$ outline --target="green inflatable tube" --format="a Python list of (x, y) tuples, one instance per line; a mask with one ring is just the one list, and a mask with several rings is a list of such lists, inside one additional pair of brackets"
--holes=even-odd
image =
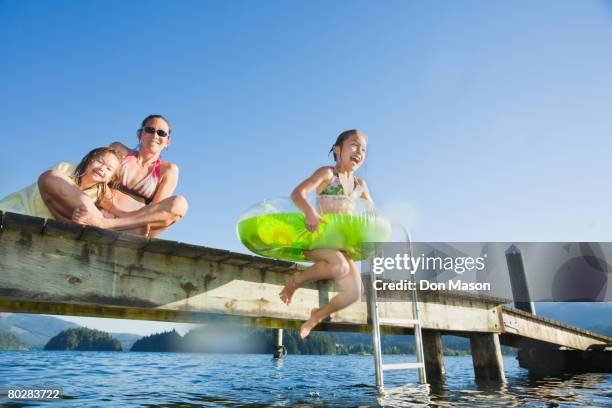
[(323, 207), (317, 199), (317, 207), (325, 223), (321, 223), (317, 232), (312, 233), (305, 228), (305, 215), (296, 208), (290, 198), (281, 198), (264, 201), (252, 207), (242, 215), (237, 225), (237, 234), (242, 243), (255, 254), (280, 260), (295, 261), (308, 261), (302, 251), (307, 250), (329, 248), (342, 250), (354, 260), (362, 260), (373, 254), (372, 247), (364, 243), (386, 242), (391, 233), (390, 223), (367, 201), (358, 199), (347, 202), (347, 198), (334, 197), (333, 204), (326, 203)]

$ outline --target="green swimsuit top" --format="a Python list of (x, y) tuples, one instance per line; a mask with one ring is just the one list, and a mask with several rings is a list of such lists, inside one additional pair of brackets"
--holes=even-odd
[(344, 188), (340, 180), (338, 172), (336, 169), (333, 169), (333, 176), (329, 184), (319, 195), (340, 196), (346, 196), (350, 198), (359, 198), (362, 193), (362, 189), (361, 185), (357, 183), (356, 177), (354, 177), (354, 183), (355, 183), (353, 191), (348, 195), (345, 193)]

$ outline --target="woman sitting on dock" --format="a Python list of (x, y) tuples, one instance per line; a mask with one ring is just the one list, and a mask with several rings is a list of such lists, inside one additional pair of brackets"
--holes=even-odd
[(110, 146), (119, 153), (122, 159), (119, 171), (118, 182), (114, 185), (111, 199), (102, 201), (98, 206), (102, 211), (95, 210), (85, 204), (82, 197), (77, 190), (56, 173), (52, 172), (43, 173), (39, 179), (39, 186), (43, 199), (53, 214), (81, 224), (116, 230), (120, 230), (154, 237), (183, 217), (187, 211), (188, 206), (185, 197), (172, 195), (178, 182), (178, 168), (175, 164), (161, 160), (160, 155), (170, 144), (170, 124), (162, 115), (149, 115), (143, 122), (137, 133), (139, 145), (137, 150), (132, 150), (117, 141)]

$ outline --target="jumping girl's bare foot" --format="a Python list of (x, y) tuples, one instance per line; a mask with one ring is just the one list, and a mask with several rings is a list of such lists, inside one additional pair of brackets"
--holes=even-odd
[(284, 303), (288, 305), (291, 303), (292, 298), (295, 291), (299, 287), (297, 286), (296, 277), (297, 273), (290, 278), (289, 279), (279, 294), (279, 296)]
[(322, 317), (319, 317), (318, 313), (319, 309), (314, 308), (316, 309), (312, 309), (310, 318), (305, 322), (301, 325), (299, 334), (301, 339), (306, 338), (314, 327), (318, 325), (322, 321)]
[(72, 221), (76, 223), (84, 225), (88, 225), (101, 228), (105, 228), (104, 217), (96, 217), (89, 212), (85, 206), (80, 206), (75, 209), (72, 216)]

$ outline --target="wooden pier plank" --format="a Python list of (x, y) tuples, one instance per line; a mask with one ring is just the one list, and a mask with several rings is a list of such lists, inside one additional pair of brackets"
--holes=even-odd
[(553, 344), (578, 350), (585, 350), (590, 346), (594, 344), (603, 344), (612, 340), (608, 337), (586, 330), (574, 327), (548, 319), (542, 318), (519, 310), (506, 307), (501, 307), (501, 313), (504, 326), (503, 330), (504, 336), (509, 337), (508, 345), (515, 345), (512, 340), (517, 337), (537, 340)]
[(89, 226), (85, 226), (82, 234), (79, 239), (92, 243), (98, 244), (111, 245), (118, 239), (119, 232), (103, 229)]
[(84, 230), (84, 226), (78, 224), (60, 221), (49, 219), (45, 225), (43, 232), (44, 234), (55, 237), (59, 237), (67, 239), (78, 240), (82, 235)]
[(118, 234), (116, 241), (112, 244), (116, 246), (138, 250), (145, 248), (149, 244), (150, 240), (149, 238), (139, 235), (132, 234), (130, 233), (122, 232)]
[(150, 241), (148, 245), (144, 248), (149, 252), (152, 252), (162, 254), (166, 254), (170, 255), (175, 251), (179, 244), (179, 242), (160, 239), (155, 239)]
[(3, 214), (3, 229), (7, 230), (11, 230), (18, 231), (25, 233), (41, 233), (45, 224), (47, 220), (43, 218), (37, 217), (33, 217), (15, 213), (8, 212)]
[(190, 244), (181, 243), (177, 243), (177, 244), (171, 253), (173, 256), (186, 257), (184, 258), (194, 259), (199, 258), (210, 253), (203, 248), (203, 247)]

